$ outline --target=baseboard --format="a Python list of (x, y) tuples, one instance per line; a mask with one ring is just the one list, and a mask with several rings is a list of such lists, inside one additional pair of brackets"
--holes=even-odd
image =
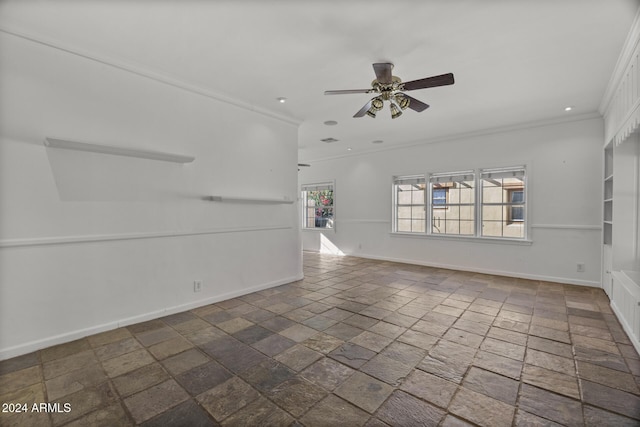
[(622, 326), (624, 331), (634, 347), (636, 351), (640, 354), (640, 341), (636, 338), (632, 332), (632, 329), (624, 317), (621, 311), (617, 306), (613, 300), (612, 300), (610, 305), (612, 309), (618, 320)]
[(0, 350), (0, 360), (8, 359), (33, 352), (38, 350), (76, 340), (87, 336), (96, 334), (118, 328), (118, 322), (114, 321), (99, 325), (73, 331), (37, 340), (32, 341), (3, 349)]
[[(569, 284), (597, 288), (601, 288), (601, 283), (597, 281), (578, 280), (570, 278), (557, 277), (522, 273), (507, 271), (486, 269), (472, 268), (466, 266), (411, 260), (358, 253), (358, 254), (348, 253), (344, 255), (368, 259), (393, 262), (431, 267), (492, 275), (525, 279), (552, 282), (562, 284)], [(311, 252), (319, 252), (317, 251), (304, 250)]]
[(53, 346), (66, 343), (92, 335), (104, 332), (133, 324), (147, 321), (222, 301), (270, 288), (294, 282), (303, 279), (303, 275), (301, 271), (298, 275), (266, 283), (263, 283), (252, 287), (225, 293), (211, 297), (205, 299), (166, 308), (126, 318), (116, 320), (99, 325), (92, 326), (87, 328), (76, 330), (46, 338), (32, 341), (0, 350), (0, 360), (8, 359)]

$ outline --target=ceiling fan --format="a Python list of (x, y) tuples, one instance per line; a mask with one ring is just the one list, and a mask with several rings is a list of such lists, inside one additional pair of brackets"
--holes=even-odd
[(373, 67), (376, 77), (371, 84), (372, 89), (334, 90), (325, 91), (325, 95), (368, 93), (377, 93), (378, 95), (365, 104), (353, 117), (356, 118), (366, 115), (375, 118), (377, 112), (381, 110), (384, 105), (384, 101), (390, 101), (391, 116), (393, 120), (402, 114), (402, 110), (409, 108), (417, 112), (422, 112), (430, 106), (402, 92), (407, 91), (449, 85), (454, 84), (454, 77), (452, 73), (444, 74), (411, 81), (403, 83), (400, 78), (392, 75), (391, 71), (394, 66), (392, 63), (374, 63)]

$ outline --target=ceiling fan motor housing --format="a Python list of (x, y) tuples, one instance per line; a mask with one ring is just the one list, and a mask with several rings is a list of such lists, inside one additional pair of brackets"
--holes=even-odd
[(393, 75), (391, 83), (381, 83), (376, 79), (372, 81), (371, 85), (374, 91), (381, 94), (384, 100), (389, 100), (394, 93), (398, 91), (402, 90), (401, 85), (402, 82), (401, 79)]

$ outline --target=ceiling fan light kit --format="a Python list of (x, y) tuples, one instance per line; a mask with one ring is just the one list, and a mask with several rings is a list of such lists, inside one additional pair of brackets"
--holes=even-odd
[(361, 117), (365, 115), (375, 118), (378, 111), (382, 110), (385, 101), (389, 101), (392, 119), (399, 117), (405, 109), (409, 108), (417, 112), (422, 112), (430, 106), (402, 92), (407, 91), (454, 84), (454, 77), (452, 73), (445, 74), (411, 81), (403, 83), (401, 79), (391, 74), (391, 71), (394, 65), (390, 63), (374, 63), (373, 67), (377, 78), (371, 83), (372, 89), (335, 90), (325, 91), (325, 95), (367, 93), (375, 93), (379, 94), (368, 102), (353, 116), (354, 118)]
[(391, 116), (393, 120), (403, 114), (402, 113), (402, 112), (395, 103), (391, 102), (390, 104)]

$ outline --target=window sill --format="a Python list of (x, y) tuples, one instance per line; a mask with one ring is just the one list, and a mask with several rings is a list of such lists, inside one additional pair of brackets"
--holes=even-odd
[(440, 235), (421, 233), (390, 232), (391, 237), (400, 237), (421, 238), (441, 240), (460, 241), (480, 243), (502, 244), (506, 244), (528, 246), (533, 244), (533, 240), (525, 239), (501, 238), (468, 236), (446, 235)]
[(304, 232), (328, 232), (335, 233), (335, 227), (331, 228), (323, 228), (317, 227), (319, 228), (302, 228), (300, 229)]

